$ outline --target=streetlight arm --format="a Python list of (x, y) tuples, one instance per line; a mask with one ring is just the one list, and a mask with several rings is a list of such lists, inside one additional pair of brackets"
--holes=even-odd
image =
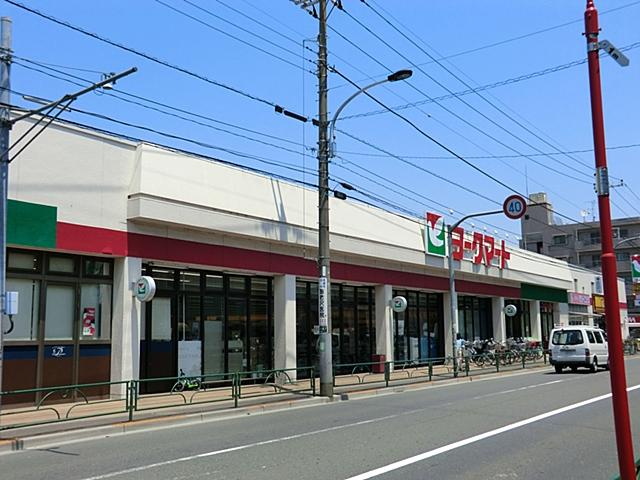
[[(354, 98), (372, 88), (379, 85), (391, 81), (387, 78), (383, 79), (361, 88), (349, 97), (339, 106), (334, 115), (330, 123), (330, 128), (329, 141), (332, 142), (334, 138), (335, 124), (338, 119), (341, 112)], [(331, 152), (331, 153), (333, 157), (333, 152)]]
[(640, 236), (633, 236), (635, 237), (631, 237), (623, 239), (615, 244), (614, 248), (617, 248), (624, 243), (633, 241), (640, 240)]
[(137, 71), (137, 67), (133, 67), (116, 75), (110, 76), (79, 91), (71, 94), (67, 94), (58, 100), (50, 102), (43, 106), (37, 109), (29, 111), (17, 117), (13, 118), (10, 122), (12, 125), (22, 120), (54, 107), (54, 108), (63, 103), (70, 100), (74, 100), (83, 95), (98, 88), (100, 88), (106, 84), (114, 82)]
[(503, 213), (503, 210), (496, 210), (492, 211), (478, 213), (470, 214), (463, 217), (450, 227), (449, 234), (461, 224), (468, 219), (483, 216), (492, 215), (496, 214)]

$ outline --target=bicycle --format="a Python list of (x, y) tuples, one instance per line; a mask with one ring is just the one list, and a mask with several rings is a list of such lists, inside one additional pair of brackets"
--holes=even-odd
[(185, 390), (200, 390), (202, 383), (200, 378), (196, 377), (187, 377), (181, 368), (180, 370), (179, 378), (173, 386), (170, 392), (181, 392)]

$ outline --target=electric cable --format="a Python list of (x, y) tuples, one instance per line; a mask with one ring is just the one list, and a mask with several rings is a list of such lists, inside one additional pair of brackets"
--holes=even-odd
[[(380, 18), (413, 45), (449, 74), (469, 89), (474, 88), (463, 79), (408, 36), (404, 31), (397, 27), (376, 10), (365, 0), (360, 1), (374, 12)], [(494, 109), (534, 137), (545, 144), (561, 153), (560, 149), (539, 135), (508, 113), (479, 92), (474, 91), (475, 94)], [(574, 161), (584, 167), (591, 169), (591, 166), (570, 155), (565, 154), (566, 157)], [(439, 53), (423, 40), (420, 40), (437, 53)]]
[[(484, 85), (476, 88), (455, 92), (449, 94), (417, 101), (401, 105), (396, 105), (392, 107), (395, 110), (400, 110), (412, 108), (418, 106), (437, 102), (467, 95), (512, 84), (565, 70), (577, 66), (587, 63), (587, 57), (582, 59), (548, 68), (538, 71)], [(382, 109), (348, 115), (340, 118), (344, 120), (362, 117), (389, 113), (383, 109)], [(625, 52), (640, 47), (640, 41), (635, 43), (619, 48), (620, 51)]]
[(152, 62), (166, 67), (213, 85), (255, 101), (272, 107), (276, 107), (277, 103), (244, 91), (240, 89), (212, 79), (183, 67), (158, 58), (148, 53), (143, 52), (80, 27), (72, 24), (66, 20), (62, 20), (33, 8), (27, 6), (14, 0), (3, 0), (14, 6), (57, 24), (115, 47), (128, 52)]
[[(172, 6), (161, 0), (153, 0), (157, 3), (179, 14), (213, 30), (261, 52), (298, 69), (306, 70), (299, 65), (289, 60), (283, 58), (271, 52), (218, 28), (213, 25), (174, 6)], [(260, 39), (265, 42), (286, 52), (299, 58), (299, 54), (288, 49), (246, 29), (235, 24), (188, 0), (182, 0), (186, 3), (201, 11), (206, 13), (214, 18), (221, 19), (229, 24), (242, 31)], [(309, 69), (308, 72), (314, 74)]]
[[(300, 146), (298, 142), (278, 137), (224, 122), (208, 117), (191, 112), (143, 97), (125, 92), (120, 90), (114, 90), (103, 94), (124, 102), (131, 104), (169, 116), (176, 118), (217, 131), (275, 148), (292, 153), (299, 154), (299, 151), (279, 145), (278, 145), (224, 129), (174, 113), (169, 112), (153, 106), (143, 104), (137, 101), (121, 97), (117, 94), (119, 93), (172, 110), (182, 112), (186, 114), (204, 119), (211, 122), (224, 124), (235, 128), (295, 145)], [(19, 60), (14, 60), (14, 64), (27, 69), (64, 81), (80, 86), (86, 86), (68, 79), (56, 76), (43, 71), (36, 68), (25, 65)], [(84, 82), (91, 83), (90, 81), (69, 74), (65, 72), (60, 73), (71, 76)], [(19, 91), (14, 93), (22, 95)]]
[[(458, 154), (448, 147), (429, 135), (408, 119), (397, 112), (390, 110), (393, 114), (411, 126), (428, 139), (471, 167), (496, 183), (519, 195), (523, 195), (521, 193), (490, 174), (484, 171)], [(372, 95), (370, 92), (364, 91), (363, 93), (375, 102), (384, 108), (389, 108), (382, 102)], [(568, 219), (575, 223), (583, 223), (561, 213), (555, 212), (556, 215)], [(357, 88), (356, 84), (342, 73), (335, 70), (340, 76)], [(413, 162), (408, 162), (405, 158), (400, 161), (414, 165)], [(427, 172), (433, 173), (421, 167), (417, 167)], [(393, 158), (403, 158), (392, 154)], [(447, 183), (451, 183), (451, 181), (446, 178)], [(344, 134), (350, 135), (343, 131), (340, 132)], [(489, 200), (495, 203), (500, 203), (493, 200)], [(474, 191), (475, 196), (479, 194)], [(465, 186), (464, 189), (469, 190)]]
[[(391, 45), (384, 39), (370, 28), (347, 11), (342, 9), (345, 14), (360, 26), (399, 56), (423, 73), (427, 77), (450, 94), (454, 94), (447, 86), (428, 73), (414, 62)], [(510, 136), (531, 148), (542, 153), (542, 151), (524, 139), (523, 139), (508, 129), (485, 114), (461, 97), (454, 97), (459, 101), (473, 111)], [(456, 114), (439, 102), (436, 102), (439, 106), (463, 121), (485, 135), (489, 136), (486, 132), (478, 128), (462, 117)], [(553, 159), (568, 169), (591, 179), (591, 174), (580, 171), (573, 167), (564, 163), (557, 159)], [(517, 150), (492, 136), (491, 138), (510, 150), (520, 153)], [(556, 172), (580, 182), (581, 180), (568, 174), (556, 171)], [(591, 183), (591, 181), (583, 180), (582, 183)], [(546, 165), (542, 164), (546, 168), (551, 168)], [(361, 0), (361, 2), (367, 5), (365, 1)]]
[[(439, 57), (438, 60), (447, 60), (461, 56), (492, 48), (524, 39), (574, 24), (584, 22), (583, 17), (575, 20), (566, 22), (541, 29), (494, 42), (451, 54)], [(640, 1), (636, 1), (606, 10), (599, 11), (600, 16), (610, 13), (628, 8), (640, 4)], [(430, 65), (433, 61), (429, 61), (418, 64), (421, 66)], [(335, 89), (347, 85), (345, 82), (344, 84), (333, 87)], [(382, 11), (388, 12), (375, 2)], [(382, 78), (384, 75), (378, 75), (373, 78)], [(359, 83), (365, 79), (357, 81)], [(395, 18), (389, 14), (393, 18)]]

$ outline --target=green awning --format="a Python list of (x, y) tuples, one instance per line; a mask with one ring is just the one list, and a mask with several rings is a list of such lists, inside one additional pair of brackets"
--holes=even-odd
[(568, 303), (568, 295), (566, 290), (530, 284), (521, 284), (521, 299), (537, 300), (560, 303)]

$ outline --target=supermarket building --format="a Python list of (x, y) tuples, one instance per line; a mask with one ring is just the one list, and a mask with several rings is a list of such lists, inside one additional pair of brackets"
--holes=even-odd
[[(317, 284), (317, 190), (226, 163), (55, 121), (10, 167), (7, 290), (19, 292), (19, 310), (12, 331), (5, 336), (3, 390), (178, 375), (179, 370), (192, 375), (309, 366), (316, 362)], [(451, 353), (447, 258), (426, 252), (431, 225), (355, 201), (331, 198), (331, 297), (334, 363), (367, 362), (376, 354), (398, 360), (437, 358)], [(527, 337), (545, 340), (554, 325), (598, 323), (602, 310), (602, 283), (600, 274), (500, 242), (481, 233), (468, 232), (457, 238), (456, 284), (459, 300), (459, 330), (465, 339)], [(152, 301), (143, 304), (134, 298), (133, 285), (143, 274), (154, 278), (158, 290)], [(623, 335), (628, 336), (624, 283), (618, 282)], [(405, 313), (393, 313), (390, 300), (399, 294), (409, 301)], [(517, 315), (507, 318), (502, 310), (507, 303), (517, 305)], [(19, 136), (31, 123), (19, 123), (11, 134)]]

